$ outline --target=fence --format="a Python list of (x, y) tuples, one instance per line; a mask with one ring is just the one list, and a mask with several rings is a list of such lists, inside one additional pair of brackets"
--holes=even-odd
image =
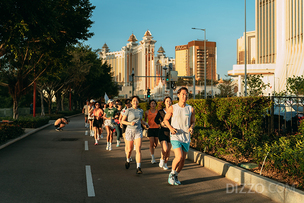
[(304, 97), (282, 96), (269, 96), (272, 101), (272, 105), (269, 111), (269, 116), (265, 116), (265, 124), (264, 129), (268, 131), (268, 135), (269, 134), (273, 132), (277, 132), (280, 134), (294, 133), (298, 131), (298, 127), (300, 122), (304, 117)]

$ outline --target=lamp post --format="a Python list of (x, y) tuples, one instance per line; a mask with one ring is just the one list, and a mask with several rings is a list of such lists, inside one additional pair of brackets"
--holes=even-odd
[(244, 45), (244, 65), (245, 71), (244, 69), (245, 81), (245, 96), (247, 96), (247, 60), (246, 45), (246, 0), (245, 1), (245, 9), (244, 7), (245, 13), (245, 27), (244, 42), (245, 40)]
[(132, 96), (134, 96), (134, 77), (135, 73), (134, 72), (134, 67), (132, 70)]
[(206, 83), (206, 29), (194, 28), (191, 29), (201, 30), (204, 31), (204, 92), (205, 92), (204, 94), (206, 100), (207, 98)]

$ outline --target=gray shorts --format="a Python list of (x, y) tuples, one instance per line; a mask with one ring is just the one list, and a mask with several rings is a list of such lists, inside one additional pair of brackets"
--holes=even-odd
[(108, 126), (113, 129), (115, 126), (113, 124), (111, 119), (107, 119), (105, 120), (104, 121), (104, 125), (107, 126)]
[(128, 141), (134, 141), (136, 139), (141, 138), (143, 137), (143, 133), (141, 128), (139, 129), (131, 129), (127, 128), (125, 132), (125, 139)]

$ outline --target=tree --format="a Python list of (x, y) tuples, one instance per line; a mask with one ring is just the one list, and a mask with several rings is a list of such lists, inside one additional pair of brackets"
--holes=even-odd
[(234, 90), (234, 89), (236, 86), (233, 82), (231, 78), (229, 79), (224, 79), (222, 84), (221, 82), (218, 86), (217, 86), (220, 91), (221, 92), (217, 95), (215, 96), (220, 97), (231, 97), (235, 95)]
[[(269, 83), (265, 84), (262, 79), (263, 77), (263, 75), (261, 74), (259, 75), (247, 75), (247, 84), (248, 92), (250, 96), (257, 96), (263, 94), (263, 90), (264, 90), (268, 87), (270, 87), (270, 85)], [(242, 82), (245, 84), (245, 81)]]
[(290, 76), (287, 80), (287, 91), (291, 94), (298, 96), (299, 95), (303, 95), (304, 93), (304, 79), (303, 75), (299, 76), (294, 76), (291, 78)]
[(13, 99), (13, 118), (18, 118), (18, 100), (22, 97), (37, 78), (47, 70), (48, 66), (45, 66), (41, 69), (38, 68), (39, 63), (44, 59), (45, 55), (55, 55), (64, 50), (67, 45), (74, 44), (81, 40), (86, 40), (94, 34), (89, 32), (92, 22), (90, 19), (92, 12), (95, 7), (87, 0), (8, 0), (0, 2), (0, 72), (2, 75), (0, 85), (7, 87)]

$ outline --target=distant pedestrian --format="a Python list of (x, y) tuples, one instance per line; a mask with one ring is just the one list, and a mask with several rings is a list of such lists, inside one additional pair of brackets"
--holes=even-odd
[(148, 124), (143, 121), (143, 110), (138, 108), (139, 100), (138, 96), (133, 96), (131, 99), (132, 108), (128, 108), (125, 112), (122, 118), (122, 124), (128, 125), (127, 126), (125, 134), (125, 143), (127, 145), (126, 150), (126, 160), (125, 166), (127, 170), (130, 166), (130, 157), (133, 149), (133, 145), (135, 142), (136, 150), (136, 161), (137, 165), (136, 174), (140, 174), (142, 173), (141, 166), (141, 161), (142, 157), (141, 153), (142, 137), (142, 129), (141, 125), (148, 126)]
[(86, 99), (86, 104), (84, 106), (82, 110), (83, 115), (84, 113), (85, 119), (85, 127), (88, 128), (89, 127), (88, 116), (89, 101), (87, 100)]
[(60, 131), (64, 130), (61, 128), (65, 127), (65, 125), (69, 123), (69, 119), (68, 119), (64, 117), (63, 118), (59, 118), (54, 122), (54, 126), (56, 131)]
[(151, 162), (153, 164), (157, 163), (156, 162), (154, 155), (155, 148), (157, 147), (158, 143), (158, 138), (159, 126), (155, 122), (155, 118), (157, 114), (156, 105), (157, 105), (155, 100), (151, 100), (149, 103), (150, 109), (145, 112), (145, 116), (146, 120), (148, 120), (149, 129), (148, 130), (148, 135), (150, 143), (149, 150), (150, 148)]
[[(171, 142), (175, 157), (172, 163), (172, 170), (169, 175), (168, 179), (168, 183), (172, 185), (179, 185), (182, 183), (178, 179), (178, 175), (181, 171), (184, 165), (185, 159), (190, 146), (190, 136), (193, 132), (193, 130), (195, 123), (195, 113), (194, 108), (186, 103), (188, 95), (188, 89), (185, 87), (181, 87), (177, 92), (178, 99), (178, 103), (171, 106), (165, 116), (164, 121), (165, 125), (169, 128), (170, 132), (170, 136)], [(171, 117), (171, 125), (169, 121)]]
[(94, 128), (94, 133), (95, 145), (98, 145), (98, 141), (102, 132), (103, 115), (103, 111), (100, 107), (100, 103), (98, 102), (95, 103), (95, 108), (93, 112), (94, 116), (94, 120), (93, 124)]
[[(163, 170), (168, 170), (167, 162), (168, 162), (170, 155), (171, 148), (170, 135), (170, 131), (164, 122), (164, 118), (166, 114), (166, 112), (168, 112), (171, 105), (172, 105), (172, 101), (171, 97), (167, 96), (166, 98), (165, 96), (163, 103), (165, 106), (165, 108), (160, 109), (157, 114), (155, 118), (155, 123), (156, 123), (161, 126), (160, 127), (159, 133), (158, 135), (159, 141), (161, 144), (162, 149), (161, 153), (160, 164), (159, 162), (159, 167), (165, 169)], [(169, 121), (170, 122), (171, 118)]]
[(114, 129), (114, 117), (117, 112), (117, 110), (113, 105), (113, 100), (109, 99), (108, 102), (109, 107), (105, 109), (103, 118), (105, 119), (104, 123), (107, 133), (107, 145), (106, 150), (112, 151), (110, 150), (112, 150), (113, 132), (112, 130)]
[(95, 108), (95, 101), (92, 99), (91, 98), (88, 108), (88, 118), (90, 130), (90, 136), (92, 136), (93, 138), (94, 134), (93, 124), (94, 120), (94, 116), (93, 112)]

